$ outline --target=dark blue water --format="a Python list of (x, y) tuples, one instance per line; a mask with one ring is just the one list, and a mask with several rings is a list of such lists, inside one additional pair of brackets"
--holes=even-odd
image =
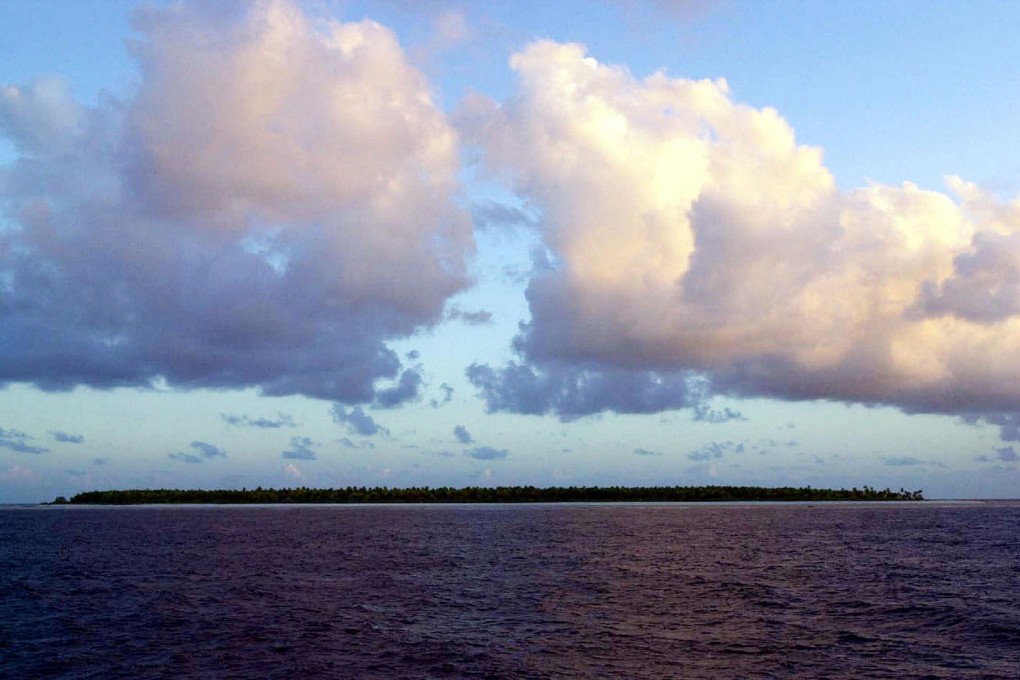
[(326, 506), (63, 508), (0, 509), (0, 676), (7, 678), (304, 678), (1020, 678), (1020, 504), (748, 505)]

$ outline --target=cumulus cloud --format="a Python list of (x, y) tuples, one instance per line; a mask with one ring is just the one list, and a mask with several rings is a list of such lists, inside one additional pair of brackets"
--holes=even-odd
[(277, 429), (285, 427), (295, 427), (296, 423), (291, 416), (278, 412), (275, 418), (257, 417), (254, 418), (247, 415), (238, 415), (222, 413), (220, 415), (224, 422), (231, 425), (241, 427), (252, 427), (262, 429)]
[(312, 448), (315, 444), (309, 437), (292, 437), (290, 440), (290, 447), (282, 452), (281, 456), (285, 459), (300, 460), (317, 460), (317, 455)]
[(504, 459), (509, 455), (509, 451), (505, 449), (499, 449), (489, 446), (479, 446), (466, 451), (464, 455), (480, 460), (500, 460)]
[(0, 426), (0, 448), (4, 448), (18, 453), (39, 454), (47, 452), (47, 448), (29, 443), (36, 438), (21, 431), (13, 429), (5, 429)]
[(435, 104), (426, 78), (409, 64), (393, 32), (369, 20), (347, 24), (310, 16), (291, 0), (261, 0), (228, 5), (188, 1), (137, 12), (134, 26), (142, 38), (131, 46), (141, 71), (137, 92), (122, 101), (106, 99), (93, 109), (74, 102), (68, 84), (48, 79), (0, 88), (0, 133), (16, 147), (17, 159), (0, 170), (0, 211), (11, 226), (0, 233), (0, 382), (32, 382), (44, 389), (149, 385), (160, 380), (177, 387), (257, 387), (266, 395), (298, 394), (348, 403), (372, 402), (379, 382), (399, 380), (388, 401), (406, 397), (412, 381), (387, 343), (441, 320), (447, 298), (466, 287), (465, 258), (473, 249), (470, 217), (450, 199), (459, 190), (457, 136)]
[(390, 433), (388, 429), (380, 425), (359, 406), (354, 407), (349, 410), (341, 404), (334, 404), (332, 408), (332, 415), (335, 422), (346, 425), (350, 433), (366, 436), (373, 436), (378, 435), (389, 436)]
[(474, 443), (474, 439), (464, 425), (458, 425), (454, 428), (453, 433), (458, 442), (465, 444), (470, 444)]
[(85, 440), (84, 436), (79, 434), (72, 434), (60, 431), (49, 431), (49, 434), (53, 437), (55, 441), (63, 443), (69, 443), (76, 444), (83, 443)]
[[(638, 79), (624, 68), (598, 63), (579, 45), (539, 41), (513, 56), (510, 63), (520, 82), (516, 93), (501, 104), (476, 96), (463, 104), (458, 120), (467, 137), (484, 149), (484, 163), (507, 180), (523, 202), (541, 212), (540, 231), (547, 251), (526, 288), (531, 316), (513, 343), (519, 358), (505, 367), (473, 366), (468, 375), (492, 409), (576, 417), (605, 410), (649, 412), (704, 403), (685, 387), (685, 376), (698, 375), (709, 382), (708, 393), (801, 400), (824, 399), (894, 405), (910, 412), (1016, 412), (1020, 403), (1020, 199), (1004, 204), (964, 180), (948, 178), (949, 194), (923, 190), (912, 184), (872, 185), (844, 192), (837, 188), (819, 149), (798, 144), (791, 126), (772, 108), (757, 109), (734, 101), (724, 80), (684, 80), (660, 72)], [(605, 388), (623, 379), (631, 385), (624, 395)]]
[(168, 458), (187, 463), (196, 464), (215, 458), (227, 458), (226, 452), (218, 446), (202, 441), (194, 441), (189, 445), (195, 452), (173, 452), (168, 454)]

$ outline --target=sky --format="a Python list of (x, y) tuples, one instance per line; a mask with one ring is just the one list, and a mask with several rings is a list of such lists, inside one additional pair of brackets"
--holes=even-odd
[(281, 0), (190, 2), (11, 0), (0, 9), (0, 409), (0, 502), (36, 502), (91, 489), (486, 485), (752, 485), (923, 489), (928, 498), (1020, 497), (1020, 116), (1020, 11), (1013, 3), (633, 1), (568, 3)]

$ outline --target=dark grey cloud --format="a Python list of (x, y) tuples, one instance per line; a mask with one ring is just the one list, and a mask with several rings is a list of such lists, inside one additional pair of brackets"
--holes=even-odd
[(459, 307), (452, 307), (447, 316), (448, 320), (459, 320), (468, 325), (486, 325), (491, 323), (492, 319), (492, 313), (484, 310), (470, 311), (461, 310)]
[(891, 466), (917, 466), (926, 464), (927, 462), (912, 456), (885, 456), (882, 459), (884, 465)]
[(191, 464), (200, 464), (205, 460), (201, 455), (185, 452), (173, 452), (167, 454), (167, 458)]
[(998, 427), (1000, 439), (1005, 442), (1020, 442), (1020, 412), (991, 411), (984, 413), (968, 413), (961, 416), (964, 422), (972, 425), (989, 424)]
[(337, 403), (332, 406), (332, 415), (335, 422), (345, 425), (351, 433), (363, 436), (373, 436), (378, 435), (389, 436), (390, 433), (388, 429), (380, 425), (359, 406), (355, 406), (349, 410), (341, 404)]
[(4, 448), (18, 453), (39, 454), (49, 452), (47, 448), (31, 444), (30, 441), (34, 440), (35, 438), (21, 431), (12, 429), (5, 429), (0, 426), (0, 448)]
[(1017, 462), (1020, 458), (1012, 446), (1008, 446), (995, 449), (998, 459), (1003, 462)]
[(713, 409), (706, 404), (699, 404), (692, 407), (693, 417), (695, 421), (705, 422), (715, 424), (723, 423), (735, 420), (747, 420), (740, 412), (727, 407), (721, 410)]
[(287, 427), (297, 427), (294, 419), (289, 415), (278, 412), (275, 418), (257, 417), (253, 417), (246, 415), (238, 415), (222, 413), (220, 415), (224, 422), (231, 425), (241, 427), (252, 427), (262, 429), (277, 429)]
[(685, 373), (666, 374), (650, 371), (594, 365), (573, 365), (568, 363), (550, 362), (542, 366), (511, 362), (505, 368), (496, 370), (487, 365), (472, 364), (466, 371), (467, 377), (478, 390), (489, 412), (511, 412), (539, 415), (555, 412), (562, 421), (570, 421), (583, 416), (609, 411), (624, 413), (648, 413), (693, 406), (701, 403), (705, 396), (705, 382), (696, 375)]
[(202, 441), (194, 441), (189, 445), (195, 452), (174, 452), (168, 454), (168, 458), (192, 464), (197, 464), (215, 458), (227, 458), (226, 452), (218, 446)]
[(662, 452), (640, 448), (636, 448), (632, 451), (635, 455), (646, 456), (661, 456), (664, 454)]
[(883, 456), (882, 459), (883, 464), (889, 466), (912, 466), (923, 467), (927, 466), (940, 468), (944, 468), (945, 464), (938, 461), (922, 459), (912, 456)]
[(285, 459), (300, 460), (317, 460), (317, 455), (311, 448), (316, 445), (309, 437), (292, 437), (290, 440), (290, 447), (282, 452), (281, 456)]
[(521, 228), (527, 228), (532, 229), (538, 226), (539, 221), (537, 216), (531, 214), (519, 208), (495, 201), (488, 200), (476, 202), (469, 207), (474, 222), (480, 230), (488, 228), (503, 231), (514, 231)]
[(440, 399), (431, 399), (430, 404), (434, 409), (451, 402), (455, 391), (453, 387), (446, 383), (442, 383), (439, 388), (443, 393), (443, 397)]
[(14, 145), (16, 160), (4, 167), (0, 211), (6, 225), (0, 250), (0, 383), (29, 382), (45, 390), (166, 384), (179, 388), (256, 388), (264, 395), (299, 395), (351, 404), (376, 401), (376, 385), (399, 381), (380, 398), (393, 405), (411, 394), (401, 360), (387, 344), (440, 321), (449, 298), (469, 285), (464, 258), (473, 248), (469, 214), (451, 201), (459, 164), (453, 129), (434, 103), (427, 80), (409, 64), (392, 33), (369, 21), (344, 27), (356, 39), (341, 50), (297, 4), (292, 12), (274, 12), (270, 3), (241, 3), (228, 13), (202, 2), (186, 2), (140, 11), (132, 51), (140, 67), (136, 92), (122, 101), (107, 97), (91, 108), (74, 101), (70, 86), (51, 80), (0, 87), (0, 136)]
[(79, 444), (84, 442), (85, 440), (84, 436), (79, 434), (72, 434), (60, 431), (49, 431), (49, 433), (57, 442)]
[(373, 405), (378, 408), (392, 408), (400, 406), (407, 402), (418, 400), (423, 380), (418, 370), (406, 369), (401, 375), (396, 385), (383, 389), (377, 389)]
[(200, 441), (193, 441), (190, 446), (200, 452), (202, 456), (208, 459), (215, 458), (226, 458), (226, 452), (219, 447), (212, 444)]
[(505, 449), (498, 449), (488, 446), (479, 446), (466, 451), (465, 454), (466, 455), (479, 460), (500, 460), (504, 459), (509, 455), (509, 451)]
[(372, 449), (377, 448), (375, 444), (369, 441), (365, 441), (358, 443), (347, 437), (344, 437), (336, 441), (342, 446), (349, 449)]
[(734, 453), (739, 454), (745, 452), (745, 445), (742, 443), (736, 443), (729, 441), (723, 442), (711, 442), (687, 454), (686, 457), (691, 460), (700, 462), (723, 458), (727, 454)]
[(454, 428), (453, 433), (458, 442), (465, 444), (470, 444), (474, 443), (474, 439), (468, 431), (463, 425), (458, 425)]
[(975, 457), (975, 460), (982, 462), (1009, 463), (1015, 463), (1020, 460), (1020, 456), (1015, 450), (1013, 446), (994, 448), (995, 456), (990, 456), (983, 454)]

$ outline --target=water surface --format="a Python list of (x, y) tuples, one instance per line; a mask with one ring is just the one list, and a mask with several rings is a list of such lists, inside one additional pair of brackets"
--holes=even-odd
[(5, 677), (470, 678), (858, 678), (1020, 678), (1020, 504), (920, 504), (551, 505), (46, 507), (0, 509), (0, 674)]

